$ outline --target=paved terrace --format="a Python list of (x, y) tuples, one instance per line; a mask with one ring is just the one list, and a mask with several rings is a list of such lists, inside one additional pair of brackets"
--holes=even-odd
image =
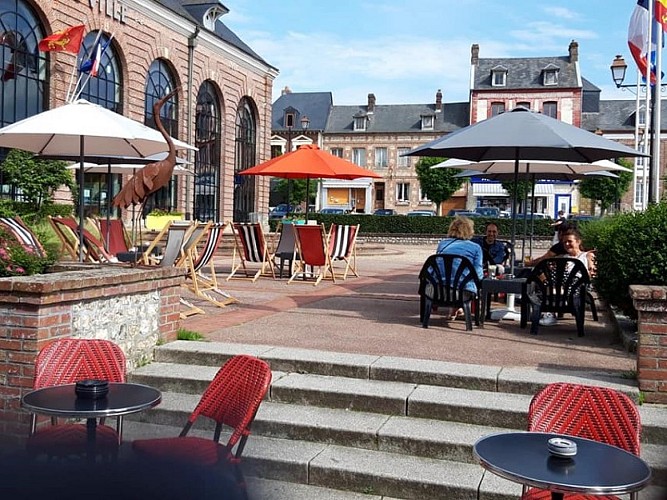
[(239, 299), (240, 303), (217, 309), (204, 301), (192, 300), (206, 311), (206, 315), (196, 315), (182, 321), (182, 327), (202, 333), (208, 340), (246, 344), (259, 344), (365, 354), (394, 356), (509, 367), (514, 366), (534, 367), (543, 370), (569, 370), (599, 372), (628, 372), (636, 369), (636, 355), (625, 351), (615, 333), (608, 311), (601, 308), (599, 322), (593, 322), (589, 312), (586, 318), (586, 337), (577, 338), (574, 318), (568, 315), (555, 326), (541, 327), (539, 335), (532, 336), (514, 321), (486, 322), (484, 327), (466, 333), (463, 320), (449, 321), (437, 313), (432, 316), (429, 329), (422, 329), (419, 322), (418, 273), (422, 264), (435, 249), (430, 245), (388, 245), (381, 250), (359, 254), (358, 259), (359, 279), (353, 276), (344, 281), (323, 281), (316, 288), (310, 283), (297, 282), (287, 285), (287, 278), (274, 280), (270, 277), (262, 277), (255, 283), (243, 280), (224, 281), (231, 267), (231, 255), (224, 255), (215, 262), (221, 287)]

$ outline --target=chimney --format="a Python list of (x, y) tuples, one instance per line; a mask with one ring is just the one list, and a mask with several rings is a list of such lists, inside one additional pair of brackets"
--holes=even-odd
[(479, 45), (474, 43), (471, 47), (471, 64), (475, 66), (477, 66), (479, 61)]
[(372, 92), (368, 94), (368, 99), (367, 112), (369, 113), (373, 113), (374, 111), (376, 100), (375, 96)]
[(442, 94), (441, 89), (438, 89), (436, 93), (435, 108), (436, 113), (442, 111)]
[(281, 94), (281, 96), (292, 93), (291, 89), (287, 86), (286, 86), (282, 89)]
[(569, 53), (570, 63), (573, 63), (578, 61), (578, 44), (576, 41), (572, 40), (569, 45), (569, 49), (568, 47)]

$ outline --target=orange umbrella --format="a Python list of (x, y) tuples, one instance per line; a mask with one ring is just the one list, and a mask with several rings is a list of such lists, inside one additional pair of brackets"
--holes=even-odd
[[(349, 180), (366, 177), (373, 178), (382, 178), (382, 176), (370, 170), (360, 167), (355, 164), (326, 152), (315, 145), (302, 145), (296, 150), (279, 156), (238, 173), (242, 175), (258, 175), (278, 177), (293, 179), (307, 179), (306, 193), (309, 193), (309, 179), (314, 178), (331, 178)], [(306, 203), (306, 219), (308, 212), (308, 203)]]

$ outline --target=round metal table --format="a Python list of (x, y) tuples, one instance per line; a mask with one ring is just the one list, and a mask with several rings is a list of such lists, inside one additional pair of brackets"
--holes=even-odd
[[(525, 432), (510, 432), (485, 436), (476, 442), (473, 449), (474, 455), (484, 468), (497, 475), (514, 482), (552, 491), (552, 499), (562, 499), (564, 493), (571, 492), (592, 495), (607, 495), (632, 494), (632, 498), (636, 498), (636, 493), (649, 484), (651, 477), (651, 470), (643, 460), (635, 455), (619, 448), (599, 442), (578, 437), (547, 433)], [(577, 443), (577, 455), (571, 458), (560, 458), (550, 454), (547, 447), (548, 440), (554, 437), (563, 437)]]

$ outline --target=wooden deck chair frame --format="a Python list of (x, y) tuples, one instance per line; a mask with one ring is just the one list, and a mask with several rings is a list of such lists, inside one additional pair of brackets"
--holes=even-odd
[(128, 252), (132, 246), (131, 239), (123, 222), (121, 219), (109, 219), (108, 230), (108, 242), (107, 239), (107, 220), (104, 218), (94, 218), (92, 220), (98, 230), (100, 238), (109, 254), (116, 255), (122, 252)]
[[(193, 222), (191, 230), (183, 235), (183, 242), (181, 246), (181, 252), (172, 265), (176, 267), (188, 268), (188, 257), (197, 247), (202, 239), (208, 235), (212, 222)], [(205, 313), (205, 311), (184, 298), (180, 296), (180, 303), (186, 307), (186, 310), (179, 313), (182, 320), (192, 315)], [(170, 244), (168, 240), (167, 244)]]
[[(302, 277), (304, 281), (309, 277), (314, 280), (313, 285), (318, 285), (329, 273), (334, 283), (336, 280), (329, 250), (329, 244), (328, 235), (325, 230), (324, 224), (316, 225), (302, 225), (298, 224), (294, 226), (297, 256), (294, 273), (287, 282), (288, 285), (298, 277)], [(312, 268), (308, 272), (308, 267)]]
[[(84, 228), (83, 231), (84, 255), (86, 261), (96, 263), (118, 263), (117, 259), (112, 255), (107, 252), (102, 242), (88, 230)], [(79, 224), (73, 217), (61, 217), (52, 219), (61, 229), (61, 233), (65, 234), (64, 226), (69, 230), (68, 236), (73, 235), (76, 242), (75, 248), (77, 254), (73, 257), (78, 260)]]
[(12, 217), (0, 217), (0, 228), (3, 228), (16, 238), (21, 244), (34, 250), (36, 254), (42, 257), (46, 257), (46, 252), (44, 248), (37, 237), (29, 227), (25, 223), (20, 216), (16, 216)]
[[(194, 246), (185, 249), (185, 263), (188, 269), (188, 277), (192, 282), (183, 284), (197, 296), (219, 307), (225, 307), (230, 304), (239, 302), (238, 300), (219, 288), (216, 272), (212, 259), (222, 239), (223, 233), (227, 223), (223, 222), (217, 223), (210, 223), (206, 240), (201, 248)], [(204, 275), (202, 270), (207, 267), (209, 268), (209, 275)], [(219, 300), (213, 296), (211, 292), (215, 293), (223, 297)]]
[[(60, 252), (68, 254), (73, 260), (78, 260), (79, 256), (79, 241), (75, 233), (71, 230), (69, 226), (63, 223), (63, 217), (57, 216), (52, 216), (48, 215), (48, 220), (56, 235), (61, 243)], [(84, 260), (87, 260), (85, 249), (84, 250)]]
[[(146, 248), (141, 258), (143, 265), (163, 266), (167, 267), (175, 265), (183, 260), (184, 256), (183, 247), (195, 226), (191, 221), (169, 221), (156, 236)], [(165, 247), (163, 252), (161, 258), (156, 257), (153, 253), (157, 246), (162, 243), (165, 235), (167, 239), (164, 243)]]
[(333, 223), (330, 228), (329, 235), (329, 248), (332, 264), (334, 264), (338, 261), (342, 261), (346, 264), (343, 273), (343, 281), (347, 278), (348, 273), (351, 272), (354, 276), (359, 277), (356, 267), (356, 239), (359, 231), (360, 225), (341, 225)]
[[(260, 223), (233, 223), (232, 226), (235, 244), (232, 259), (232, 269), (226, 280), (232, 279), (241, 268), (246, 276), (236, 278), (249, 279), (254, 282), (263, 274), (267, 274), (267, 267), (272, 276), (275, 280), (275, 267), (273, 261), (273, 256), (269, 250), (268, 243)], [(247, 263), (253, 263), (261, 265), (253, 276), (252, 270), (248, 268)]]

